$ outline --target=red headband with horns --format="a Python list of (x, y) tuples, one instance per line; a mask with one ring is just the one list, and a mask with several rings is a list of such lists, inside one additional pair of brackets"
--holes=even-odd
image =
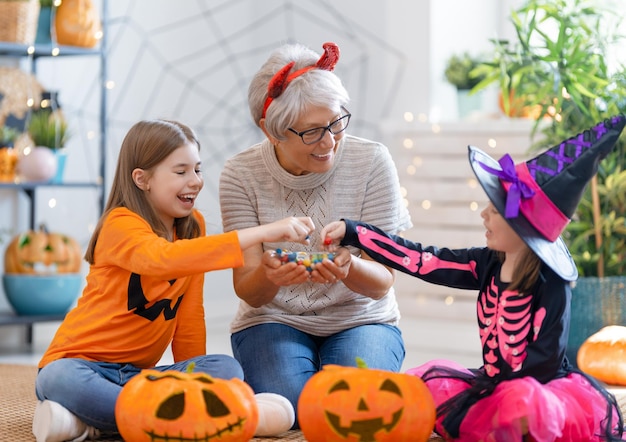
[(269, 106), (274, 99), (281, 95), (292, 80), (305, 73), (313, 69), (319, 69), (333, 71), (336, 64), (339, 58), (339, 47), (334, 43), (328, 42), (323, 44), (324, 53), (314, 65), (308, 66), (298, 70), (290, 74), (289, 72), (296, 63), (292, 61), (282, 68), (273, 76), (268, 85), (268, 95), (265, 101), (261, 118), (265, 118), (266, 112)]

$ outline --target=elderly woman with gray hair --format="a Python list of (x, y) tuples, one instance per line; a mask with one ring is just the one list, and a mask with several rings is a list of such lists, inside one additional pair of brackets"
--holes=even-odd
[[(286, 216), (310, 216), (319, 230), (334, 219), (351, 218), (378, 225), (396, 234), (411, 227), (410, 217), (402, 201), (396, 167), (387, 149), (383, 144), (346, 134), (351, 115), (347, 108), (349, 95), (333, 69), (339, 57), (339, 48), (333, 43), (325, 43), (323, 56), (300, 44), (287, 44), (274, 51), (253, 78), (249, 88), (249, 106), (253, 119), (267, 138), (228, 160), (220, 178), (220, 200), (224, 231), (230, 231), (268, 223)], [(370, 368), (399, 371), (405, 355), (404, 343), (398, 325), (400, 316), (393, 288), (394, 270), (376, 262), (356, 248), (340, 248), (333, 257), (309, 266), (279, 259), (282, 250), (311, 252), (323, 250), (322, 240), (313, 233), (308, 246), (295, 243), (265, 243), (244, 252), (245, 265), (233, 271), (234, 289), (241, 302), (231, 326), (233, 355), (243, 366), (245, 379), (256, 392), (273, 392), (286, 397), (295, 409), (304, 384), (326, 364), (354, 366), (361, 357)]]

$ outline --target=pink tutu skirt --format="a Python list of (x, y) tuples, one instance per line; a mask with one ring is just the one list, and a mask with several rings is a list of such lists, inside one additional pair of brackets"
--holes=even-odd
[[(478, 442), (522, 441), (525, 434), (529, 434), (536, 442), (582, 442), (603, 441), (608, 407), (607, 399), (583, 376), (574, 372), (563, 378), (554, 379), (546, 384), (542, 384), (532, 377), (526, 377), (504, 381), (497, 385), (492, 394), (479, 400), (469, 408), (459, 428), (459, 437), (454, 439), (447, 437), (447, 440)], [(468, 382), (452, 377), (440, 377), (426, 382), (437, 406), (454, 396), (469, 388)], [(451, 361), (435, 360), (416, 368), (408, 369), (407, 373), (421, 377), (430, 367), (446, 367), (462, 373), (472, 374), (469, 370)], [(442, 425), (443, 415), (436, 420), (435, 430), (445, 438), (447, 433)], [(615, 427), (618, 421), (618, 411), (613, 408), (611, 412), (613, 416), (612, 423)]]

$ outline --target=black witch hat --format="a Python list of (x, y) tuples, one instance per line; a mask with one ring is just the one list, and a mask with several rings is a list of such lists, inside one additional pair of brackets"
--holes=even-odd
[(531, 160), (516, 165), (507, 153), (498, 162), (476, 147), (468, 146), (470, 164), (477, 178), (494, 206), (529, 247), (553, 270), (565, 280), (572, 281), (578, 277), (576, 266), (565, 244), (560, 236), (574, 214), (587, 184), (596, 173), (600, 162), (614, 147), (626, 123), (626, 119), (622, 114), (606, 120), (587, 130), (554, 146)]

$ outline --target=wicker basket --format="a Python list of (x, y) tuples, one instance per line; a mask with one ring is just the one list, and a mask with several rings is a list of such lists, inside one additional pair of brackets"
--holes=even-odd
[(27, 44), (33, 44), (35, 40), (38, 23), (40, 7), (40, 0), (0, 0), (0, 41)]

